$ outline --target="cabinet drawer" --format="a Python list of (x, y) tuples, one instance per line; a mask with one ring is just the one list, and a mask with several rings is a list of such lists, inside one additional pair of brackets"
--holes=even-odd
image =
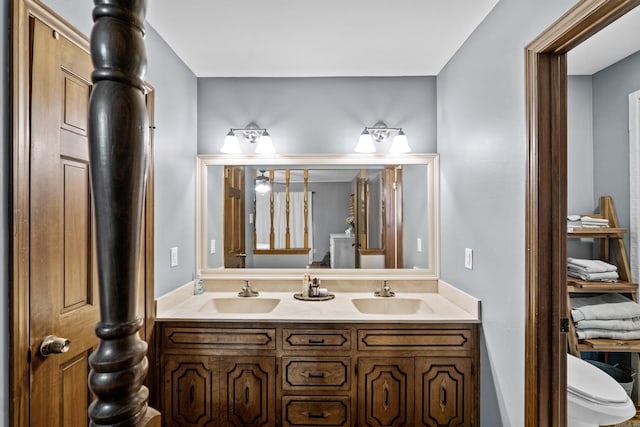
[(285, 396), (283, 399), (283, 427), (304, 426), (351, 426), (350, 413), (351, 415), (350, 400), (348, 397), (305, 397)]
[(337, 349), (347, 351), (351, 349), (351, 331), (347, 329), (333, 330), (321, 330), (283, 329), (283, 350), (307, 350), (316, 348), (329, 349)]
[(283, 367), (283, 389), (288, 390), (301, 390), (305, 389), (330, 390), (350, 390), (351, 363), (350, 358), (336, 358), (328, 359), (289, 357), (283, 357), (282, 361)]
[(427, 350), (434, 351), (467, 351), (471, 350), (472, 332), (470, 329), (462, 328), (458, 329), (386, 330), (363, 329), (358, 331), (358, 350), (414, 350), (423, 351)]
[(206, 348), (229, 349), (250, 349), (275, 350), (275, 329), (255, 329), (249, 328), (241, 329), (176, 327), (168, 327), (164, 329), (163, 342), (165, 348)]

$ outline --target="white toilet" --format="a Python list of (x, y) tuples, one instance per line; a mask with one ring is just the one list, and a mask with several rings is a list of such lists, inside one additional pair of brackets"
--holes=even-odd
[(595, 427), (620, 423), (632, 418), (636, 412), (635, 406), (622, 387), (610, 376), (599, 368), (572, 355), (567, 354), (567, 410), (568, 422), (567, 427)]

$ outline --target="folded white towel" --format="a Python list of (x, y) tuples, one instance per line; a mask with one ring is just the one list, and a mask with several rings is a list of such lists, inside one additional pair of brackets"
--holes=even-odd
[(581, 216), (580, 219), (583, 223), (586, 222), (597, 223), (608, 224), (608, 219), (604, 218), (596, 218), (588, 216)]
[(575, 323), (587, 319), (600, 319), (604, 320), (619, 319), (624, 319), (640, 317), (640, 305), (618, 293), (609, 293), (593, 296), (571, 296), (571, 314)]
[(582, 269), (586, 272), (591, 273), (613, 271), (617, 271), (617, 266), (600, 260), (587, 259), (583, 259), (568, 257), (567, 259), (567, 263), (569, 267), (576, 267), (575, 270)]
[(583, 320), (576, 322), (576, 328), (585, 329), (599, 329), (619, 331), (625, 331), (640, 330), (640, 317), (634, 317), (636, 318), (621, 319), (603, 320), (599, 319)]
[(578, 278), (585, 281), (589, 281), (610, 282), (617, 281), (619, 277), (618, 273), (615, 271), (596, 273), (588, 273), (581, 271), (577, 271), (570, 268), (568, 270), (568, 275), (572, 277)]
[(617, 331), (597, 329), (577, 329), (576, 331), (579, 339), (599, 338), (614, 339), (626, 340), (635, 339), (640, 339), (640, 330), (634, 331)]

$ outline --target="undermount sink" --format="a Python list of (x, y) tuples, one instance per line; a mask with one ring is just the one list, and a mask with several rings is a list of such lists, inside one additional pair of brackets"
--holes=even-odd
[(198, 311), (201, 312), (236, 313), (268, 313), (274, 310), (281, 300), (276, 298), (234, 297), (236, 298), (213, 298), (206, 302)]
[(364, 298), (352, 299), (352, 303), (359, 312), (365, 314), (418, 314), (433, 313), (433, 311), (422, 299), (416, 298), (401, 298), (391, 297), (387, 298), (378, 297), (374, 298)]

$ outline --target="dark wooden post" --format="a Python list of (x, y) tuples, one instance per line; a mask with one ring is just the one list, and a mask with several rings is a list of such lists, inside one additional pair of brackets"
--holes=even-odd
[(95, 0), (93, 13), (94, 25), (91, 37), (91, 54), (94, 66), (92, 78), (94, 84), (90, 102), (89, 123), (90, 171), (95, 215), (101, 320), (95, 328), (100, 341), (99, 347), (90, 360), (91, 368), (89, 384), (97, 399), (89, 406), (90, 426), (147, 426), (147, 411), (148, 389), (142, 385), (147, 372), (146, 343), (139, 338), (138, 332), (143, 320), (136, 315), (141, 229), (146, 180), (147, 144), (148, 123), (145, 102), (144, 76), (146, 68), (146, 53), (143, 39), (146, 0)]

